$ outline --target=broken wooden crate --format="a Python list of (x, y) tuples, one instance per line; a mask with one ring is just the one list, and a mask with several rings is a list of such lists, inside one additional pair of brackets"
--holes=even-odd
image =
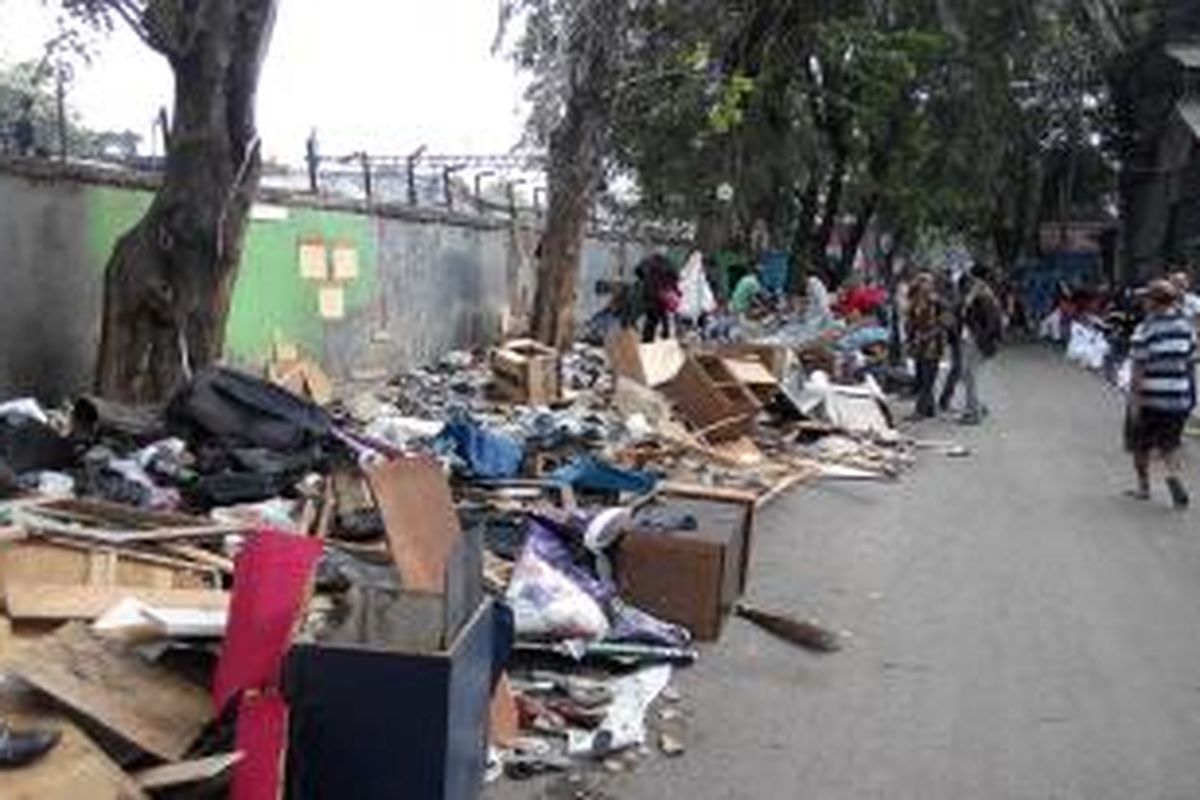
[(745, 590), (755, 522), (756, 495), (746, 492), (680, 485), (663, 487), (650, 503), (672, 514), (690, 514), (697, 522), (696, 530), (668, 529), (639, 525), (636, 518), (633, 526), (617, 545), (616, 574), (622, 597), (640, 608), (687, 628), (700, 641), (718, 640), (725, 620)]
[(535, 406), (549, 405), (561, 399), (561, 358), (556, 350), (531, 339), (520, 339), (507, 342), (492, 352), (491, 363), (494, 380), (498, 390), (504, 397), (512, 402)]
[(748, 434), (761, 407), (757, 399), (730, 371), (719, 357), (700, 354), (687, 358), (673, 379), (662, 385), (661, 390), (670, 400), (697, 437), (711, 444), (737, 439)]
[(239, 528), (215, 525), (207, 520), (175, 514), (161, 514), (98, 501), (66, 500), (20, 505), (13, 512), (13, 521), (24, 536), (0, 544), (0, 591), (8, 617), (19, 620), (95, 619), (127, 597), (134, 597), (155, 608), (217, 610), (228, 608), (228, 594), (221, 590), (223, 577), (231, 568), (230, 562), (220, 555), (193, 545), (196, 540), (218, 538)]

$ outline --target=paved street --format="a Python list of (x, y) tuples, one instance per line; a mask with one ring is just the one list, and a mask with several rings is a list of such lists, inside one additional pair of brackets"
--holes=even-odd
[[(760, 522), (749, 600), (766, 608), (815, 615), (854, 634), (848, 650), (822, 659), (792, 648), (736, 619), (698, 667), (678, 679), (694, 717), (688, 755), (672, 762), (658, 758), (608, 786), (612, 798), (887, 800), (1196, 800), (1200, 795), (1200, 519), (1169, 512), (1165, 499), (1142, 507), (1119, 497), (1129, 478), (1118, 435), (1119, 401), (1096, 381), (1043, 350), (1007, 352), (985, 383), (994, 419), (978, 431), (935, 423), (921, 432), (929, 438), (956, 437), (975, 450), (969, 461), (929, 454), (899, 485), (828, 485), (799, 491), (775, 506)], [(504, 787), (492, 797), (569, 797), (552, 783)]]

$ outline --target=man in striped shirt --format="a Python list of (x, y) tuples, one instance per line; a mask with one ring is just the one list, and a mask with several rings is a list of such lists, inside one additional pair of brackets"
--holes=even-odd
[(1155, 453), (1161, 456), (1168, 474), (1166, 483), (1174, 505), (1180, 509), (1188, 507), (1189, 497), (1180, 477), (1182, 468), (1180, 453), (1183, 429), (1196, 402), (1195, 368), (1196, 338), (1193, 326), (1179, 307), (1179, 292), (1169, 281), (1155, 280), (1143, 291), (1147, 315), (1131, 339), (1132, 383), (1126, 426), (1126, 446), (1132, 455), (1137, 476), (1137, 487), (1131, 494), (1138, 499), (1147, 500), (1150, 496), (1150, 464)]

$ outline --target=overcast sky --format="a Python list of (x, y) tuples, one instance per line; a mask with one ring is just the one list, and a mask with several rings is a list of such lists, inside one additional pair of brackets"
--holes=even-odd
[[(522, 124), (520, 83), (509, 61), (490, 53), (496, 29), (498, 0), (280, 0), (279, 18), (259, 93), (259, 126), (268, 156), (300, 163), (309, 129), (317, 127), (323, 153), (333, 154), (362, 150), (390, 154), (404, 154), (425, 143), (433, 153), (502, 153), (518, 142)], [(102, 43), (100, 57), (78, 77), (70, 100), (90, 127), (101, 129), (132, 129), (148, 138), (157, 107), (170, 104), (171, 80), (166, 64), (126, 31), (120, 30)], [(39, 0), (0, 0), (0, 57), (9, 62), (36, 57), (54, 22)]]

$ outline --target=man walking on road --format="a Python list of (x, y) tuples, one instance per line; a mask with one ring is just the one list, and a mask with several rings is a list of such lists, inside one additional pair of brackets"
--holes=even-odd
[(945, 331), (933, 276), (926, 272), (918, 276), (911, 289), (909, 314), (907, 322), (908, 347), (916, 367), (916, 387), (917, 401), (913, 419), (929, 419), (936, 415), (934, 391), (945, 340)]
[(1161, 455), (1167, 471), (1166, 483), (1175, 508), (1187, 508), (1190, 499), (1180, 477), (1182, 469), (1180, 452), (1183, 429), (1196, 402), (1194, 363), (1196, 351), (1196, 336), (1192, 325), (1179, 308), (1179, 292), (1169, 281), (1155, 280), (1142, 293), (1147, 315), (1131, 339), (1132, 380), (1125, 435), (1127, 448), (1132, 455), (1137, 479), (1137, 488), (1130, 493), (1136, 500), (1150, 499), (1150, 463), (1155, 454)]
[(962, 303), (962, 369), (961, 378), (966, 394), (966, 408), (960, 422), (970, 425), (979, 425), (988, 411), (980, 399), (979, 382), (985, 363), (998, 352), (1003, 333), (1003, 312), (998, 299), (988, 280), (989, 276), (986, 270), (976, 266), (967, 280)]

